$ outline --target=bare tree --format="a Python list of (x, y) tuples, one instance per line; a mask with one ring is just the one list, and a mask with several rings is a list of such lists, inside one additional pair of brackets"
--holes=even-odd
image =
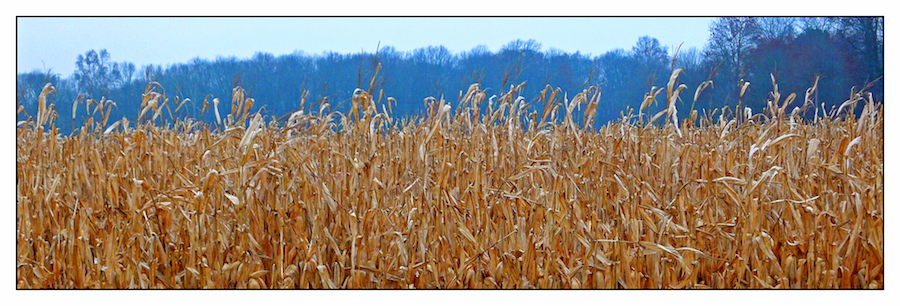
[(99, 51), (91, 50), (82, 55), (78, 55), (76, 62), (77, 69), (73, 75), (75, 81), (81, 91), (88, 94), (88, 96), (103, 95), (108, 95), (111, 90), (122, 86), (131, 80), (136, 70), (134, 64), (125, 62), (123, 63), (115, 63), (110, 60), (111, 56), (104, 48)]
[(884, 25), (884, 21), (883, 17), (840, 17), (838, 20), (840, 26), (837, 29), (838, 36), (842, 38), (856, 58), (866, 66), (866, 72), (871, 80), (883, 75)]
[(668, 60), (667, 47), (663, 47), (656, 38), (653, 38), (649, 36), (643, 36), (638, 39), (636, 44), (632, 49), (633, 56), (640, 62), (647, 65), (665, 65)]
[(717, 19), (710, 24), (710, 39), (705, 51), (707, 57), (715, 62), (721, 63), (727, 69), (731, 76), (738, 76), (744, 72), (745, 58), (749, 51), (755, 47), (759, 41), (760, 29), (756, 19), (751, 17), (723, 17)]
[(797, 19), (798, 26), (799, 26), (801, 31), (812, 30), (819, 30), (823, 31), (827, 33), (833, 33), (837, 28), (837, 19), (833, 18), (825, 17), (802, 17)]
[(695, 46), (690, 48), (681, 50), (678, 54), (677, 59), (676, 67), (680, 67), (688, 71), (692, 71), (699, 70), (701, 66), (703, 58), (701, 53)]
[(798, 18), (794, 17), (758, 17), (757, 21), (759, 28), (760, 39), (765, 40), (774, 40), (779, 39), (792, 38), (796, 36), (798, 32)]

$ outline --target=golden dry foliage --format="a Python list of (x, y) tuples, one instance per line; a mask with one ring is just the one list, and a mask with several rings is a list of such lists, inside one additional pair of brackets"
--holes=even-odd
[(162, 96), (149, 89), (144, 98), (154, 113), (151, 120), (110, 127), (87, 125), (71, 137), (43, 131), (49, 115), (42, 108), (37, 125), (30, 121), (17, 126), (16, 192), (17, 288), (884, 288), (884, 255), (884, 111), (861, 92), (854, 98), (866, 104), (862, 116), (821, 117), (812, 122), (785, 114), (776, 97), (772, 113), (731, 119), (690, 116), (678, 122), (673, 104), (680, 88), (669, 87), (662, 112), (673, 118), (655, 126), (625, 118), (596, 130), (578, 127), (572, 112), (583, 102), (593, 117), (600, 94), (593, 87), (570, 101), (548, 86), (539, 98), (547, 109), (530, 112), (518, 86), (496, 99), (487, 100), (476, 83), (462, 97), (455, 111), (442, 99), (427, 98), (428, 111), (423, 118), (395, 120), (365, 90), (354, 91), (351, 114), (315, 112), (295, 112), (285, 124), (266, 123), (259, 114), (246, 114), (251, 102), (238, 87), (234, 92), (231, 114), (219, 131), (186, 120), (167, 128), (154, 125)]

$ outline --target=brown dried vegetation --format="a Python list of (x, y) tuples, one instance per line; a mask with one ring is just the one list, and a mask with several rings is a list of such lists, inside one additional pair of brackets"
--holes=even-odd
[[(297, 112), (282, 126), (247, 111), (254, 102), (236, 87), (230, 114), (210, 129), (190, 120), (156, 126), (167, 100), (154, 84), (143, 97), (143, 120), (131, 124), (123, 119), (107, 127), (100, 102), (102, 122), (87, 121), (73, 136), (63, 136), (53, 127), (54, 111), (44, 103), (53, 86), (42, 91), (38, 117), (17, 125), (16, 170), (17, 288), (884, 288), (883, 109), (861, 90), (837, 112), (808, 121), (784, 110), (793, 101), (780, 101), (776, 86), (766, 113), (700, 116), (694, 111), (679, 122), (674, 104), (684, 86), (667, 86), (665, 107), (651, 119), (666, 115), (665, 123), (652, 124), (626, 116), (597, 130), (579, 127), (573, 119), (579, 104), (585, 104), (584, 122), (591, 122), (600, 101), (595, 87), (567, 99), (548, 86), (537, 99), (547, 108), (531, 112), (517, 85), (491, 103), (476, 83), (467, 90), (455, 111), (442, 99), (426, 98), (427, 112), (422, 118), (397, 120), (366, 91), (356, 90), (350, 113)], [(644, 111), (662, 90), (653, 89), (639, 111)], [(865, 104), (861, 117), (852, 116), (853, 105)]]

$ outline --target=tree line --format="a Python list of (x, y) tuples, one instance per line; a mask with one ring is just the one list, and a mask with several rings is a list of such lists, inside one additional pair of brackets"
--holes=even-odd
[[(708, 41), (703, 49), (662, 46), (655, 37), (641, 36), (630, 50), (616, 49), (597, 55), (565, 52), (552, 48), (544, 52), (540, 43), (534, 40), (513, 40), (494, 53), (483, 45), (455, 54), (443, 46), (427, 46), (404, 53), (388, 46), (374, 48), (373, 52), (308, 54), (301, 51), (279, 56), (260, 52), (248, 59), (220, 58), (213, 60), (196, 59), (167, 67), (148, 65), (138, 69), (130, 62), (114, 62), (106, 50), (90, 50), (76, 58), (76, 71), (68, 79), (50, 70), (17, 74), (17, 106), (24, 106), (17, 119), (37, 113), (37, 97), (46, 83), (53, 83), (57, 91), (48, 97), (58, 114), (56, 125), (64, 133), (69, 133), (87, 118), (95, 115), (90, 108), (77, 108), (76, 102), (116, 101), (109, 114), (110, 122), (126, 117), (133, 122), (141, 110), (141, 96), (152, 82), (156, 82), (167, 98), (170, 109), (161, 115), (165, 118), (199, 118), (206, 122), (215, 122), (212, 99), (222, 100), (219, 111), (227, 114), (233, 88), (240, 86), (257, 101), (252, 110), (277, 118), (298, 110), (301, 99), (307, 99), (306, 108), (317, 110), (325, 102), (331, 110), (346, 111), (355, 88), (370, 90), (377, 99), (384, 91), (383, 101), (392, 96), (396, 102), (390, 106), (394, 116), (413, 116), (423, 112), (425, 97), (443, 98), (454, 103), (471, 83), (478, 83), (491, 95), (498, 95), (525, 81), (524, 91), (518, 92), (536, 107), (543, 107), (536, 97), (548, 84), (566, 93), (569, 99), (594, 85), (601, 91), (601, 98), (596, 121), (598, 125), (620, 118), (626, 108), (637, 108), (653, 87), (664, 88), (674, 68), (683, 68), (677, 83), (689, 86), (676, 105), (679, 112), (720, 108), (762, 110), (771, 96), (773, 76), (783, 97), (795, 92), (800, 98), (815, 84), (814, 107), (830, 109), (850, 98), (851, 89), (858, 90), (883, 76), (883, 17), (725, 17), (716, 19), (710, 24)], [(883, 101), (883, 83), (875, 81), (870, 89), (877, 101)], [(710, 85), (694, 100), (695, 88), (708, 80)], [(182, 106), (176, 109), (176, 98)]]

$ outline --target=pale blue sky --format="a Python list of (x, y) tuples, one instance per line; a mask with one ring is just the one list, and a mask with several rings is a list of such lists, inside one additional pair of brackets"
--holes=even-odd
[(471, 18), (449, 17), (381, 17), (371, 18), (349, 17), (319, 17), (285, 18), (263, 17), (226, 18), (220, 17), (186, 18), (116, 17), (112, 18), (62, 17), (20, 18), (16, 19), (17, 73), (48, 69), (68, 77), (75, 69), (76, 56), (92, 49), (108, 49), (114, 62), (129, 61), (140, 67), (147, 64), (164, 65), (186, 62), (194, 58), (213, 59), (219, 56), (247, 58), (258, 52), (272, 53), (277, 56), (301, 50), (309, 54), (320, 54), (326, 51), (335, 51), (340, 53), (373, 52), (378, 44), (395, 47), (399, 51), (407, 51), (431, 45), (445, 45), (452, 53), (467, 51), (478, 45), (485, 45), (493, 52), (514, 39), (536, 39), (545, 49), (554, 48), (572, 53), (579, 51), (584, 54), (598, 55), (616, 48), (630, 50), (640, 36), (647, 35), (654, 37), (671, 50), (683, 41), (683, 49), (695, 47), (701, 50), (708, 36), (708, 25), (715, 18), (681, 17), (544, 17), (477, 17)]

